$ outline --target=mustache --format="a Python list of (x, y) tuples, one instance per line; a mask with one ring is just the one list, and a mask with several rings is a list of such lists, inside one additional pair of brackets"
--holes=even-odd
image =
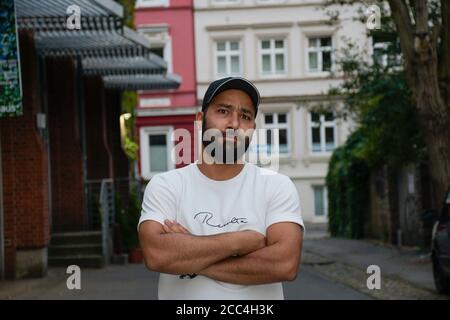
[(221, 134), (223, 138), (234, 138), (243, 139), (247, 137), (247, 135), (241, 130), (227, 129), (224, 131), (220, 131)]

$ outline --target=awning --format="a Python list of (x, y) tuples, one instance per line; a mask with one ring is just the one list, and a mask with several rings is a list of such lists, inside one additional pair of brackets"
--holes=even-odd
[[(71, 31), (39, 31), (34, 33), (36, 48), (41, 55), (48, 56), (70, 56), (93, 57), (109, 57), (132, 56), (150, 56), (150, 42), (146, 37), (127, 27), (123, 27), (123, 31), (79, 31), (75, 32)], [(165, 61), (154, 55), (153, 60), (165, 68)]]
[(147, 59), (143, 57), (123, 57), (101, 58), (86, 58), (82, 60), (83, 72), (88, 75), (129, 75), (140, 74), (144, 75), (149, 74), (164, 74), (166, 69), (161, 67), (165, 62), (160, 58), (155, 55), (154, 59)]
[(181, 79), (178, 75), (170, 74), (165, 75), (130, 75), (108, 76), (103, 77), (105, 88), (109, 89), (130, 90), (158, 90), (177, 89), (181, 83)]
[(67, 30), (67, 19), (69, 16), (66, 9), (73, 5), (80, 7), (80, 14), (81, 30), (120, 30), (123, 25), (123, 7), (119, 4), (112, 0), (15, 0), (16, 8), (17, 20), (19, 28), (23, 28), (37, 30)]
[[(106, 89), (146, 90), (173, 89), (179, 87), (181, 80), (180, 76), (166, 74), (167, 66), (165, 61), (150, 51), (150, 42), (147, 37), (123, 25), (123, 7), (112, 0), (16, 0), (16, 8), (19, 28), (27, 28), (33, 31), (37, 51), (39, 55), (55, 57), (62, 56), (72, 56), (81, 59), (83, 73), (87, 75), (102, 75)], [(69, 30), (66, 25), (68, 15), (66, 11), (68, 7), (74, 5), (80, 6), (81, 29)]]

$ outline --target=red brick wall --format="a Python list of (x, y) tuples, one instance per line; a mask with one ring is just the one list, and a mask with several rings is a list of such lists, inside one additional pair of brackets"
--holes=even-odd
[(79, 116), (79, 109), (77, 103), (78, 96), (76, 92), (76, 85), (75, 80), (76, 70), (73, 60), (69, 58), (49, 59), (47, 65), (48, 99), (50, 137), (52, 194), (52, 229), (56, 231), (80, 228), (84, 221), (83, 164)]
[(48, 166), (47, 147), (42, 136), (36, 127), (36, 113), (41, 112), (41, 98), (37, 70), (37, 62), (32, 35), (22, 31), (19, 37), (20, 48), (23, 96), (23, 115), (19, 117), (0, 119), (1, 154), (2, 158), (3, 192), (4, 220), (5, 224), (5, 269), (7, 278), (14, 277), (16, 249), (24, 249), (41, 248), (47, 246), (49, 239), (48, 174)]

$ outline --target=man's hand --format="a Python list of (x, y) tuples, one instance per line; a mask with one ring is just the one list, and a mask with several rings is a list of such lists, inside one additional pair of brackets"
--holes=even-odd
[[(236, 240), (240, 245), (237, 253), (238, 257), (260, 249), (266, 247), (266, 240), (265, 236), (258, 232), (250, 230), (245, 230), (247, 231), (236, 232), (235, 236)], [(169, 220), (165, 220), (163, 227), (165, 233), (176, 233), (191, 234), (187, 229), (177, 222)]]
[(259, 232), (251, 230), (236, 232), (235, 238), (238, 242), (240, 246), (237, 255), (242, 256), (266, 247), (266, 237)]
[(267, 246), (261, 249), (240, 257), (233, 257), (217, 262), (209, 267), (198, 272), (198, 274), (220, 281), (229, 283), (249, 285), (288, 281), (292, 281), (297, 277), (301, 256), (303, 237), (303, 230), (299, 225), (289, 222), (281, 222), (271, 225), (267, 230)]
[(167, 233), (178, 233), (189, 234), (190, 236), (190, 232), (180, 224), (175, 221), (165, 220), (164, 223), (163, 228), (166, 234)]

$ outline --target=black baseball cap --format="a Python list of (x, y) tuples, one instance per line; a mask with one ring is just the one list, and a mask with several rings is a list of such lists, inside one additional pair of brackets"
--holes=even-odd
[(260, 95), (256, 87), (249, 81), (241, 77), (228, 77), (219, 79), (212, 82), (209, 86), (204, 96), (202, 104), (202, 112), (204, 112), (215, 96), (224, 91), (230, 89), (234, 89), (241, 90), (248, 94), (252, 101), (255, 108), (255, 116), (256, 116), (258, 108), (260, 101)]

